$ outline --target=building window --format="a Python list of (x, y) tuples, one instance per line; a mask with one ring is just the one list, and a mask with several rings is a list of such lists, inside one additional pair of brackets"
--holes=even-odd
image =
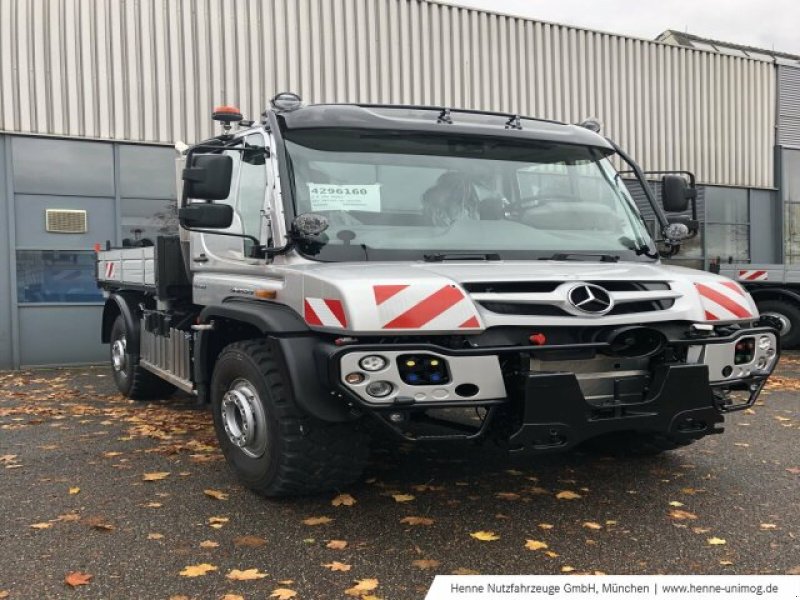
[(706, 213), (706, 257), (711, 258), (718, 258), (723, 261), (750, 262), (750, 245), (749, 190), (728, 188), (721, 188), (708, 186), (705, 191)]
[(782, 154), (783, 190), (785, 206), (784, 225), (785, 262), (789, 264), (800, 264), (800, 151), (785, 149)]
[(101, 303), (103, 299), (95, 280), (95, 254), (89, 251), (19, 250), (16, 254), (17, 264), (17, 298), (19, 303)]

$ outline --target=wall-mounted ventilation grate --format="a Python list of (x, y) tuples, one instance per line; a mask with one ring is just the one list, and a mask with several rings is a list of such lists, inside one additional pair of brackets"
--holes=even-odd
[(46, 231), (53, 233), (61, 233), (78, 234), (87, 232), (87, 210), (46, 209)]

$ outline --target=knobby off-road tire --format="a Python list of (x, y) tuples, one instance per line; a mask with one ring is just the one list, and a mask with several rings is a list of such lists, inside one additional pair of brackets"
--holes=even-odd
[(245, 486), (264, 496), (280, 496), (310, 494), (344, 487), (361, 477), (369, 455), (368, 437), (360, 423), (328, 423), (306, 414), (296, 404), (292, 396), (292, 387), (279, 364), (278, 349), (267, 340), (250, 340), (227, 345), (217, 360), (211, 383), (212, 411), (216, 433), (227, 461)]
[(697, 440), (678, 439), (667, 434), (648, 432), (619, 432), (590, 440), (584, 445), (585, 449), (597, 454), (610, 454), (620, 456), (653, 456), (688, 446)]
[(148, 400), (166, 398), (176, 391), (174, 386), (156, 376), (139, 365), (139, 348), (132, 348), (129, 344), (130, 334), (127, 330), (124, 317), (120, 314), (113, 323), (110, 336), (110, 360), (114, 379), (118, 389), (124, 396), (136, 400)]

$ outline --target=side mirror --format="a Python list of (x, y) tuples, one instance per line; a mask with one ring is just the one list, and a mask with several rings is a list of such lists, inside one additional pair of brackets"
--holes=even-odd
[(682, 212), (688, 209), (690, 200), (695, 196), (695, 190), (690, 188), (685, 178), (679, 175), (665, 175), (662, 180), (662, 204), (665, 212)]
[(229, 196), (232, 176), (232, 160), (230, 156), (217, 154), (191, 154), (189, 165), (183, 170), (183, 179), (185, 183), (185, 193), (187, 198), (206, 200), (223, 200)]
[(214, 229), (223, 229), (228, 227), (232, 224), (233, 218), (233, 209), (230, 205), (224, 204), (202, 203), (193, 203), (180, 208), (178, 212), (179, 220), (181, 227), (188, 229), (203, 228)]

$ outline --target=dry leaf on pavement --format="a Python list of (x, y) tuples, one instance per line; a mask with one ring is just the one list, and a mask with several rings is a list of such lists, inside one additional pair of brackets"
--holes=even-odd
[(143, 476), (143, 481), (159, 481), (164, 479), (171, 474), (168, 472), (154, 472), (150, 473), (145, 473)]
[(236, 594), (224, 594), (226, 595), (222, 596), (220, 600), (245, 600), (243, 596)]
[(210, 489), (205, 489), (204, 494), (209, 497), (218, 500), (228, 500), (228, 494), (224, 492), (218, 490)]
[(407, 516), (400, 520), (401, 523), (414, 526), (419, 525), (428, 526), (434, 524), (434, 519), (426, 517), (411, 516)]
[(202, 548), (208, 549), (213, 548), (219, 547), (219, 543), (216, 542), (211, 540), (204, 540), (198, 545)]
[(164, 535), (160, 533), (149, 533), (147, 537), (148, 540), (159, 540), (164, 538)]
[(420, 559), (412, 561), (413, 565), (421, 570), (434, 569), (440, 566), (440, 561), (432, 559)]
[(270, 598), (275, 598), (278, 600), (289, 600), (297, 596), (297, 592), (293, 590), (286, 588), (277, 588), (270, 593)]
[(561, 567), (561, 572), (563, 573), (567, 573), (574, 572), (575, 570), (575, 568), (571, 566), (567, 565)]
[(75, 495), (79, 493), (80, 491), (80, 487), (70, 487), (69, 490), (69, 495)]
[(573, 500), (582, 498), (581, 495), (569, 490), (565, 490), (560, 492), (556, 494), (556, 498), (562, 500)]
[(356, 502), (355, 498), (349, 494), (341, 494), (333, 498), (331, 502), (332, 506), (353, 506)]
[(267, 541), (263, 538), (255, 536), (249, 535), (239, 536), (234, 538), (233, 542), (235, 546), (244, 547), (249, 547), (254, 548), (263, 546), (267, 544)]
[(76, 571), (77, 572), (72, 572), (66, 575), (64, 582), (71, 587), (75, 587), (79, 586), (86, 585), (93, 579), (93, 575), (84, 572)]
[(482, 541), (495, 541), (501, 538), (495, 533), (491, 531), (484, 531), (479, 531), (470, 533), (470, 536), (475, 539)]
[(327, 524), (334, 520), (328, 517), (322, 516), (320, 517), (310, 517), (302, 521), (306, 525), (313, 526)]
[(39, 523), (35, 523), (30, 525), (31, 528), (38, 529), (46, 529), (52, 527), (52, 523), (48, 522), (41, 522)]
[(195, 565), (189, 565), (184, 568), (179, 574), (186, 577), (194, 577), (203, 576), (209, 572), (218, 570), (217, 567), (207, 563), (202, 563)]
[(707, 538), (707, 543), (710, 545), (722, 545), (726, 544), (726, 540), (717, 537)]
[(676, 520), (696, 520), (697, 516), (690, 512), (683, 510), (677, 509), (669, 512), (670, 517)]
[(327, 548), (337, 550), (342, 550), (346, 548), (349, 542), (342, 540), (330, 540), (326, 545)]
[(208, 522), (211, 527), (217, 529), (223, 528), (224, 524), (229, 523), (229, 518), (227, 517), (213, 516), (208, 518)]
[(395, 501), (399, 503), (409, 502), (415, 500), (415, 496), (410, 494), (393, 494), (392, 496)]
[(594, 522), (585, 522), (581, 525), (585, 528), (593, 530), (601, 530), (603, 526), (598, 523)]
[(227, 579), (238, 581), (248, 581), (266, 578), (268, 574), (260, 572), (257, 568), (252, 568), (250, 569), (242, 570), (234, 569), (229, 572), (226, 576)]
[(332, 561), (334, 562), (323, 564), (322, 566), (327, 568), (332, 571), (341, 571), (343, 572), (350, 571), (352, 567), (348, 564), (342, 563), (338, 561)]
[(369, 579), (356, 580), (356, 585), (345, 590), (345, 594), (352, 596), (365, 596), (364, 592), (370, 592), (378, 587), (379, 581), (376, 579), (369, 578)]
[(540, 541), (528, 539), (526, 542), (525, 547), (530, 550), (534, 550), (547, 549), (549, 544)]

